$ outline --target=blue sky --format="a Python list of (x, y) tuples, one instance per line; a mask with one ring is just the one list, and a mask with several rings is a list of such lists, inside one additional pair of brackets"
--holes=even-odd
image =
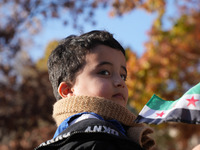
[[(95, 18), (97, 24), (94, 26), (89, 23), (82, 22), (82, 23), (84, 27), (84, 32), (86, 32), (97, 29), (100, 30), (106, 30), (112, 33), (117, 40), (121, 43), (124, 48), (130, 47), (132, 50), (136, 52), (138, 56), (142, 55), (145, 49), (144, 48), (144, 42), (148, 40), (148, 36), (147, 33), (150, 29), (155, 18), (156, 18), (156, 14), (147, 13), (146, 11), (139, 9), (130, 12), (125, 14), (121, 17), (112, 17), (114, 18), (109, 17), (108, 12), (109, 14), (109, 8), (107, 9), (98, 9), (98, 10), (95, 14), (94, 18)], [(79, 35), (80, 33), (79, 31), (73, 28), (71, 24), (67, 25), (68, 26), (63, 26), (62, 22), (56, 19), (52, 19), (46, 22), (45, 23), (43, 29), (40, 34), (36, 35), (34, 38), (35, 43), (34, 44), (33, 50), (29, 51), (33, 60), (35, 61), (40, 58), (44, 55), (45, 48), (48, 43), (53, 40), (59, 40), (66, 37), (67, 36), (73, 34)], [(168, 10), (168, 12), (173, 12), (170, 10)]]

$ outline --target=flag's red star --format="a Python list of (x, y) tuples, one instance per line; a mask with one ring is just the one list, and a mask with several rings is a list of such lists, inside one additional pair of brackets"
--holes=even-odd
[(194, 97), (193, 95), (191, 99), (186, 99), (188, 102), (189, 100), (189, 102), (187, 106), (189, 106), (191, 104), (195, 106), (196, 108), (196, 106), (195, 102), (200, 101), (198, 99), (194, 99)]
[(155, 117), (162, 117), (164, 114), (164, 112), (160, 112), (162, 113), (156, 113), (157, 116)]

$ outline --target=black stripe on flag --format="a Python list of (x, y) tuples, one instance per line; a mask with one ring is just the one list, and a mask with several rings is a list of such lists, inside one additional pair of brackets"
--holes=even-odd
[(155, 119), (146, 118), (142, 116), (138, 115), (138, 116), (135, 121), (136, 123), (140, 123), (155, 124), (159, 124), (163, 122), (180, 122), (192, 124), (200, 124), (200, 110), (195, 110), (179, 108), (178, 109), (172, 110), (168, 115), (163, 118), (153, 118)]

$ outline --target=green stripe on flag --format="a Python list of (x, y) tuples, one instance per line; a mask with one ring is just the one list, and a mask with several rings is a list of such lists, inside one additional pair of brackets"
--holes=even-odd
[[(174, 101), (166, 101), (162, 99), (154, 94), (147, 104), (146, 105), (150, 108), (156, 110), (167, 110), (172, 108), (180, 98), (178, 100)], [(200, 94), (200, 83), (198, 83), (198, 84), (187, 91), (184, 95), (195, 94)]]
[(166, 110), (170, 109), (174, 106), (177, 101), (166, 101), (162, 99), (154, 94), (146, 105), (150, 108), (154, 110)]

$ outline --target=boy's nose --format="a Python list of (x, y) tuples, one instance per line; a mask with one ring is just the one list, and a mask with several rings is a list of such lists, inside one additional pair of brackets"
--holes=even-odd
[(125, 87), (123, 79), (121, 77), (114, 80), (114, 86), (116, 87), (120, 87), (124, 88)]

